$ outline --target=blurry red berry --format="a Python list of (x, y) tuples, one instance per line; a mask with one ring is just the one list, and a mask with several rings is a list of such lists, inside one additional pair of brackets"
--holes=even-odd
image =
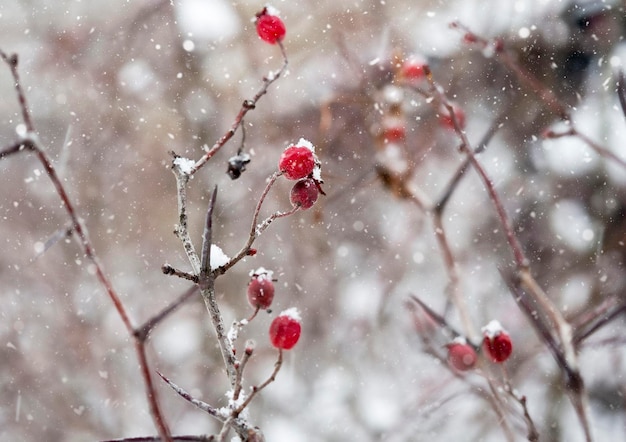
[(474, 43), (478, 42), (476, 41), (478, 40), (476, 35), (472, 33), (468, 32), (464, 34), (463, 39), (464, 42), (469, 44)]
[(510, 336), (502, 327), (498, 321), (494, 320), (482, 329), (484, 337), (483, 344), (483, 349), (488, 357), (495, 363), (501, 363), (507, 360), (512, 353), (513, 349), (512, 342)]
[(471, 369), (475, 366), (477, 359), (477, 355), (473, 347), (466, 342), (464, 338), (457, 338), (451, 343), (447, 345), (448, 351), (448, 355), (447, 360), (450, 365), (457, 370), (462, 371), (466, 371)]
[(384, 142), (389, 143), (396, 143), (401, 142), (405, 139), (406, 133), (405, 127), (401, 125), (396, 125), (398, 126), (393, 126), (384, 128), (383, 133), (383, 138)]
[(298, 206), (302, 209), (308, 209), (313, 206), (317, 199), (319, 192), (319, 187), (313, 178), (306, 178), (295, 183), (291, 190), (290, 197), (290, 201), (294, 206)]
[(316, 158), (311, 144), (305, 140), (301, 139), (298, 145), (293, 145), (287, 148), (282, 154), (279, 160), (279, 169), (289, 180), (297, 180), (309, 176), (313, 171), (316, 165)]
[(263, 40), (271, 44), (275, 44), (280, 41), (282, 41), (286, 33), (285, 25), (278, 15), (270, 8), (264, 8), (256, 17), (256, 30), (259, 37)]
[(301, 331), (300, 318), (298, 310), (294, 308), (282, 312), (279, 316), (274, 319), (270, 326), (269, 334), (272, 345), (277, 348), (287, 350), (293, 348), (300, 338)]
[(272, 272), (264, 269), (265, 268), (260, 268), (251, 273), (251, 279), (248, 285), (247, 292), (248, 300), (252, 307), (262, 309), (268, 309), (273, 301), (274, 295), (274, 284), (272, 280)]
[(404, 80), (410, 82), (414, 82), (425, 78), (426, 74), (426, 61), (420, 57), (413, 56), (405, 60), (400, 67), (398, 74), (401, 80)]
[[(458, 125), (461, 129), (465, 129), (466, 120), (465, 113), (461, 107), (455, 103), (451, 103), (452, 110), (455, 116), (456, 121)], [(441, 125), (448, 128), (455, 129), (455, 125), (447, 107), (443, 107), (440, 112), (439, 120)]]

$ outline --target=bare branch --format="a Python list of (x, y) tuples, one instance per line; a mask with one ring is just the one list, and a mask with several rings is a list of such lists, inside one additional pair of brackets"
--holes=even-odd
[(151, 331), (172, 313), (175, 311), (193, 296), (200, 289), (196, 284), (187, 290), (160, 312), (141, 326), (136, 329), (135, 334), (139, 340), (144, 341), (148, 338)]
[(262, 96), (266, 94), (270, 86), (283, 75), (287, 68), (288, 64), (287, 56), (282, 42), (278, 42), (283, 58), (283, 63), (280, 69), (271, 73), (263, 79), (263, 85), (258, 92), (254, 95), (252, 99), (245, 100), (242, 105), (239, 112), (229, 130), (218, 140), (214, 144), (211, 148), (206, 147), (205, 153), (195, 164), (190, 172), (190, 176), (194, 174), (208, 162), (234, 135), (242, 123), (244, 118), (249, 111), (256, 108), (257, 103)]
[(205, 225), (203, 233), (203, 238), (201, 259), (200, 278), (200, 285), (207, 279), (211, 269), (210, 260), (210, 255), (212, 240), (212, 218), (216, 200), (217, 190), (217, 186), (215, 186), (210, 198), (207, 212)]
[(621, 108), (625, 118), (626, 118), (626, 80), (624, 74), (624, 72), (620, 70), (617, 75), (617, 92)]
[[(72, 223), (72, 228), (78, 237), (84, 254), (94, 266), (96, 275), (109, 297), (129, 334), (135, 336), (135, 329), (128, 313), (118, 294), (104, 271), (76, 209), (69, 196), (53, 164), (36, 135), (25, 96), (22, 89), (17, 68), (17, 55), (8, 57), (4, 52), (0, 51), (0, 56), (9, 66), (15, 82), (15, 86), (23, 116), (24, 122), (27, 128), (27, 133), (23, 143), (29, 146), (29, 150), (33, 151), (44, 168), (56, 191)], [(167, 442), (171, 441), (170, 431), (160, 409), (156, 391), (153, 384), (143, 342), (135, 338), (134, 344), (146, 392), (147, 399), (153, 420), (161, 438)]]
[(221, 414), (217, 409), (213, 407), (209, 404), (194, 398), (184, 389), (168, 379), (166, 376), (157, 371), (157, 373), (176, 393), (184, 399), (192, 404), (201, 410), (207, 413), (218, 420), (222, 422), (226, 421), (226, 417)]

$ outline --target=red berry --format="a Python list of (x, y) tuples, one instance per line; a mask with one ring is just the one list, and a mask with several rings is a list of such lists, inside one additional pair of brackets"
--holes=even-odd
[[(454, 103), (450, 103), (457, 123), (460, 128), (463, 129), (465, 128), (466, 121), (465, 113), (461, 107)], [(439, 119), (441, 125), (448, 128), (455, 129), (454, 123), (447, 107), (443, 107), (440, 112)]]
[(505, 331), (497, 320), (493, 320), (486, 326), (482, 328), (484, 337), (483, 344), (483, 349), (491, 360), (496, 363), (501, 363), (507, 360), (512, 353), (513, 348), (511, 339), (509, 334)]
[(450, 365), (457, 370), (462, 371), (466, 371), (471, 369), (475, 366), (477, 359), (476, 353), (473, 347), (466, 342), (464, 338), (456, 338), (453, 342), (447, 345), (448, 351), (448, 355), (447, 360)]
[(316, 165), (317, 159), (313, 151), (313, 147), (311, 143), (303, 139), (301, 139), (298, 144), (288, 147), (282, 154), (279, 160), (279, 169), (289, 180), (297, 180), (309, 176), (313, 171)]
[(293, 308), (281, 312), (279, 316), (274, 319), (270, 325), (269, 334), (272, 345), (277, 348), (287, 350), (293, 348), (298, 341), (301, 333), (300, 316), (298, 310)]
[(420, 80), (424, 78), (426, 74), (426, 61), (420, 57), (414, 56), (405, 60), (401, 65), (398, 73), (401, 80), (404, 80), (410, 82), (414, 82)]
[(266, 309), (270, 307), (274, 297), (274, 284), (272, 280), (272, 272), (261, 267), (255, 271), (251, 272), (251, 279), (248, 285), (247, 292), (248, 300), (252, 307), (262, 309)]
[(272, 8), (264, 8), (261, 12), (256, 15), (256, 28), (258, 36), (263, 40), (271, 44), (275, 44), (280, 41), (282, 41), (286, 33), (286, 29), (284, 23)]
[(294, 206), (298, 206), (302, 209), (308, 209), (314, 205), (318, 197), (319, 189), (314, 179), (310, 178), (306, 178), (295, 183), (291, 190), (290, 197), (290, 201)]
[(396, 143), (401, 142), (405, 139), (406, 133), (405, 127), (401, 125), (393, 126), (384, 128), (383, 133), (383, 139), (385, 143)]

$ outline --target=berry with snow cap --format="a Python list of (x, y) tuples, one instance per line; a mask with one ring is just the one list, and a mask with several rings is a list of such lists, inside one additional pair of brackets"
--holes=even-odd
[(272, 276), (273, 272), (260, 267), (260, 268), (250, 273), (251, 279), (248, 285), (247, 292), (247, 298), (252, 307), (256, 309), (268, 309), (273, 301), (275, 291)]
[(484, 335), (483, 344), (483, 349), (491, 360), (496, 363), (501, 363), (507, 360), (512, 353), (513, 348), (510, 336), (502, 327), (498, 320), (493, 320), (482, 329), (483, 335)]
[(256, 30), (259, 37), (263, 40), (271, 44), (275, 44), (283, 40), (286, 33), (286, 29), (284, 23), (278, 15), (278, 11), (271, 7), (265, 7), (262, 11), (256, 14)]
[(414, 83), (424, 79), (426, 76), (427, 68), (427, 64), (425, 59), (419, 56), (414, 55), (404, 60), (400, 67), (398, 71), (398, 75), (400, 80), (411, 83)]
[(477, 359), (477, 354), (472, 346), (468, 344), (464, 337), (456, 337), (451, 343), (447, 344), (448, 351), (448, 355), (447, 359), (449, 364), (455, 369), (459, 371), (466, 371), (471, 369), (475, 366)]
[(300, 314), (296, 308), (291, 308), (280, 313), (280, 315), (273, 320), (270, 326), (269, 334), (272, 345), (277, 348), (283, 350), (288, 350), (294, 347), (301, 335)]
[(315, 154), (313, 145), (302, 137), (299, 142), (286, 148), (283, 152), (279, 160), (279, 169), (287, 179), (296, 180), (307, 177), (313, 173), (316, 166), (319, 167), (319, 162)]

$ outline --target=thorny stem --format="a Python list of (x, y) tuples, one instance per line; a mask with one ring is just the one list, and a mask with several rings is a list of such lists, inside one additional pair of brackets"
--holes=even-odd
[(96, 275), (112, 302), (129, 334), (134, 337), (134, 345), (146, 391), (147, 398), (154, 423), (161, 438), (167, 442), (171, 442), (171, 437), (169, 429), (160, 409), (156, 391), (152, 380), (145, 350), (144, 342), (135, 335), (136, 331), (131, 321), (127, 311), (119, 296), (113, 287), (111, 282), (106, 275), (74, 206), (53, 165), (35, 133), (25, 95), (22, 89), (17, 69), (18, 63), (17, 55), (8, 56), (0, 50), (0, 56), (9, 66), (15, 82), (15, 86), (25, 125), (27, 129), (25, 140), (21, 143), (33, 151), (44, 168), (65, 208), (72, 222), (72, 226), (78, 237), (84, 253), (94, 266)]

